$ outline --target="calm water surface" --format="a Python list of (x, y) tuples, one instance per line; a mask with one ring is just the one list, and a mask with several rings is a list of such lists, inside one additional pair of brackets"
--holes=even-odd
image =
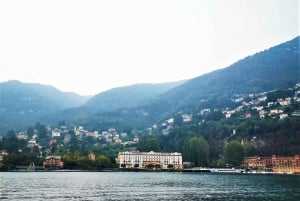
[(276, 175), (256, 175), (234, 174), (189, 173), (141, 172), (40, 172), (0, 172), (0, 200), (103, 200), (243, 200), (247, 201), (256, 200), (264, 200), (268, 201), (273, 200), (300, 200), (300, 176)]

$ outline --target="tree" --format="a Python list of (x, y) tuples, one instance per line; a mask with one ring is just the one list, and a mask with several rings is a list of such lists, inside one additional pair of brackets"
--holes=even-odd
[(242, 145), (237, 141), (231, 141), (230, 143), (225, 146), (224, 151), (224, 157), (225, 163), (234, 167), (239, 167), (241, 164), (243, 160), (244, 156), (244, 149)]
[(66, 126), (66, 122), (63, 120), (62, 120), (58, 122), (58, 126), (61, 127), (62, 126)]
[(186, 161), (192, 162), (197, 166), (206, 166), (208, 165), (209, 153), (209, 146), (206, 140), (202, 137), (191, 137), (185, 142), (183, 150), (184, 150), (184, 157)]
[(159, 145), (159, 140), (156, 138), (148, 138), (146, 142), (146, 150), (149, 151), (160, 151), (161, 149)]
[(33, 127), (29, 127), (27, 130), (27, 134), (30, 139), (34, 134), (34, 128)]
[(79, 146), (79, 142), (76, 136), (75, 135), (71, 135), (70, 147), (70, 151), (73, 152), (77, 151), (77, 149), (78, 151), (80, 147)]
[(38, 137), (42, 139), (43, 139), (47, 137), (47, 131), (45, 125), (39, 125), (38, 128)]
[(249, 141), (245, 140), (243, 144), (244, 152), (244, 156), (251, 156), (255, 155), (255, 149), (253, 145)]
[(96, 163), (98, 167), (102, 168), (106, 168), (111, 167), (111, 162), (109, 158), (103, 155), (98, 155), (96, 158)]
[(16, 132), (13, 130), (8, 130), (6, 134), (7, 137), (15, 137), (16, 136)]
[(18, 140), (18, 138), (14, 135), (11, 136), (3, 139), (3, 143), (2, 147), (3, 149), (8, 151), (10, 153), (14, 152), (16, 153), (20, 150), (24, 151), (27, 147), (26, 146), (27, 144), (25, 140)]
[(67, 152), (62, 156), (64, 157), (62, 157), (65, 164), (65, 167), (70, 166), (75, 166), (76, 164), (76, 159), (75, 161), (74, 157), (71, 152)]
[(91, 162), (87, 156), (79, 156), (77, 159), (77, 165), (82, 168), (86, 169), (90, 169), (91, 167)]

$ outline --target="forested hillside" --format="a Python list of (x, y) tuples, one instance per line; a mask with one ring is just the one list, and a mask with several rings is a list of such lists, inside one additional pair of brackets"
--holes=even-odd
[(120, 109), (116, 112), (100, 113), (89, 117), (85, 125), (93, 128), (105, 125), (117, 124), (121, 126), (126, 125), (137, 128), (144, 128), (153, 124), (161, 119), (180, 112), (194, 112), (199, 111), (205, 108), (216, 109), (232, 108), (236, 106), (236, 102), (232, 101), (237, 97), (244, 94), (258, 93), (278, 89), (292, 87), (298, 82), (300, 82), (300, 59), (299, 44), (300, 36), (292, 40), (247, 57), (223, 69), (212, 72), (192, 79), (162, 94), (155, 99), (148, 102), (144, 105), (129, 109)]
[(66, 92), (62, 92), (55, 88), (50, 86), (45, 85), (28, 83), (24, 83), (17, 81), (10, 81), (6, 82), (0, 83), (0, 129), (1, 131), (12, 128), (19, 127), (30, 124), (35, 121), (37, 121), (40, 116), (56, 111), (65, 109), (82, 105), (90, 97), (85, 97), (74, 93)]
[(92, 109), (99, 112), (104, 111), (102, 112), (113, 111), (122, 108), (127, 108), (136, 107), (140, 105), (144, 105), (147, 100), (155, 97), (166, 92), (175, 87), (185, 82), (183, 81), (174, 82), (157, 84), (137, 84), (129, 86), (123, 87), (114, 88), (110, 90), (100, 93), (96, 95), (88, 101), (86, 102), (84, 106)]

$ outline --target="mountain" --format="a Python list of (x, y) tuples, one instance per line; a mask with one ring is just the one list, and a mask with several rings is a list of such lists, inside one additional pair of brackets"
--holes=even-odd
[(101, 122), (107, 125), (113, 125), (119, 123), (123, 125), (128, 125), (135, 127), (143, 128), (171, 115), (180, 112), (188, 112), (192, 113), (208, 107), (212, 109), (219, 108), (234, 107), (235, 103), (231, 100), (237, 96), (243, 94), (257, 93), (276, 89), (292, 87), (300, 81), (300, 53), (299, 51), (300, 37), (296, 38), (245, 58), (227, 67), (192, 79), (160, 95), (146, 104), (132, 109), (121, 109), (116, 112), (106, 113), (99, 113), (89, 118), (86, 122), (86, 126), (95, 127), (100, 126)]
[(108, 112), (123, 108), (129, 108), (138, 106), (143, 104), (147, 101), (183, 83), (184, 81), (156, 84), (137, 84), (129, 86), (116, 88), (98, 94), (93, 97), (83, 96), (70, 92), (62, 92), (51, 86), (38, 84), (24, 83), (15, 80), (6, 82), (0, 83), (0, 131), (4, 131), (13, 128), (18, 129), (28, 125), (32, 125), (36, 122), (39, 121), (51, 124), (57, 124), (60, 120), (71, 121), (86, 119), (97, 112)]
[(176, 82), (165, 83), (155, 84), (137, 84), (129, 86), (123, 87), (114, 88), (105, 92), (100, 93), (96, 95), (84, 104), (85, 107), (90, 108), (97, 111), (112, 111), (123, 108), (127, 108), (136, 107), (144, 104), (147, 99), (153, 98), (168, 91), (173, 88), (176, 87), (185, 82), (186, 81), (180, 81)]
[(19, 127), (33, 121), (37, 121), (40, 116), (54, 111), (61, 110), (82, 105), (86, 101), (88, 97), (81, 96), (77, 94), (68, 92), (62, 92), (55, 88), (50, 86), (45, 85), (28, 83), (23, 83), (16, 80), (0, 83), (0, 126), (1, 130), (6, 129)]
[(170, 91), (163, 95), (162, 99), (167, 101), (177, 106), (189, 106), (192, 104), (199, 104), (199, 101), (214, 99), (222, 97), (231, 97), (240, 94), (246, 94), (262, 92), (274, 89), (291, 87), (300, 81), (300, 67), (299, 36), (294, 39), (266, 50), (247, 57), (223, 69), (212, 72), (202, 76), (197, 77)]
[(126, 87), (115, 88), (97, 95), (92, 98), (84, 104), (80, 106), (86, 99), (73, 94), (71, 99), (70, 94), (63, 93), (52, 87), (38, 84), (26, 84), (15, 81), (4, 83), (0, 83), (0, 110), (1, 114), (0, 119), (0, 128), (14, 128), (19, 127), (27, 122), (33, 123), (37, 120), (42, 120), (45, 122), (54, 124), (60, 121), (65, 120), (69, 122), (82, 125), (89, 129), (95, 129), (111, 127), (117, 127), (144, 128), (180, 112), (193, 113), (202, 109), (207, 108), (213, 109), (218, 108), (232, 108), (237, 104), (232, 100), (238, 96), (244, 94), (257, 93), (276, 89), (292, 87), (300, 81), (300, 51), (299, 53), (300, 36), (296, 38), (247, 57), (225, 68), (206, 74), (184, 82), (178, 82), (162, 84), (139, 84)]
[(43, 121), (54, 124), (60, 121), (86, 123), (92, 125), (94, 121), (90, 119), (96, 114), (99, 113), (103, 114), (104, 113), (108, 114), (118, 112), (118, 110), (126, 108), (130, 110), (130, 108), (140, 107), (150, 102), (160, 95), (175, 87), (176, 87), (185, 82), (185, 80), (174, 82), (165, 83), (151, 84), (136, 84), (124, 87), (120, 87), (114, 88), (104, 92), (102, 92), (89, 99), (86, 103), (79, 107), (72, 108), (64, 110), (54, 112), (41, 117)]

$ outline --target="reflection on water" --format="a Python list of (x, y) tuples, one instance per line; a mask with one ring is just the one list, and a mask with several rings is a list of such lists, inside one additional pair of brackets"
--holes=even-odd
[(0, 172), (0, 200), (103, 200), (248, 200), (300, 200), (300, 176), (276, 175), (255, 175), (233, 174), (192, 173), (190, 174), (183, 173), (131, 172), (22, 172)]

